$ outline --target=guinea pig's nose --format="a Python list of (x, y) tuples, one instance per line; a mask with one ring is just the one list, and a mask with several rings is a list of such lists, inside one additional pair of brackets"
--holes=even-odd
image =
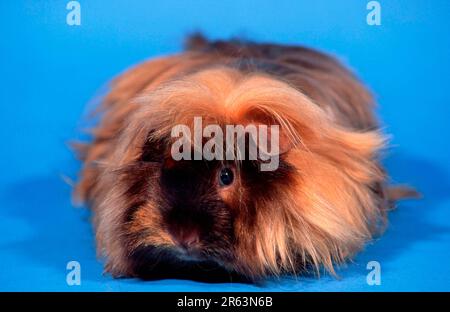
[(172, 234), (173, 237), (175, 242), (181, 247), (185, 249), (192, 249), (198, 246), (200, 242), (200, 239), (198, 230), (194, 228), (182, 228), (184, 229), (180, 229), (177, 231), (173, 231)]

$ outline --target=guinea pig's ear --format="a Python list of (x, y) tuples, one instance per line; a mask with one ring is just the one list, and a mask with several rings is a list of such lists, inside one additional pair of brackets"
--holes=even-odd
[(295, 137), (289, 135), (289, 131), (273, 118), (267, 115), (263, 114), (255, 114), (251, 116), (246, 118), (244, 122), (245, 127), (249, 125), (254, 125), (258, 131), (258, 135), (262, 134), (263, 137), (258, 137), (258, 142), (262, 139), (266, 139), (266, 146), (263, 147), (272, 154), (273, 148), (273, 144), (278, 144), (278, 152), (275, 154), (281, 155), (286, 153), (294, 147), (295, 147), (297, 143)]
[[(296, 145), (296, 141), (294, 138), (290, 138), (288, 134), (286, 133), (287, 131), (279, 125), (277, 125), (279, 130), (278, 131), (278, 137), (279, 155), (284, 154), (288, 152)], [(272, 141), (274, 137), (273, 135), (272, 137), (272, 128), (268, 127), (268, 132), (267, 136), (268, 140), (268, 144), (272, 145)]]
[(145, 162), (156, 162), (161, 163), (164, 161), (165, 155), (167, 151), (167, 140), (164, 138), (156, 136), (156, 131), (150, 131), (143, 145), (142, 144), (139, 160)]
[(138, 162), (149, 162), (153, 163), (158, 162), (162, 162), (166, 149), (167, 143), (164, 135), (162, 135), (156, 130), (154, 130), (148, 125), (135, 118), (131, 118), (131, 122), (129, 124), (120, 135), (118, 141), (116, 148), (113, 153), (113, 163), (118, 167), (129, 165)]

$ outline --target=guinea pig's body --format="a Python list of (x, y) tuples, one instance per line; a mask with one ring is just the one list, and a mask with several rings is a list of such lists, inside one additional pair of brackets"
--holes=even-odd
[[(295, 273), (301, 270), (325, 268), (333, 273), (333, 265), (341, 263), (350, 257), (383, 228), (389, 203), (408, 194), (400, 189), (387, 189), (386, 176), (380, 166), (378, 156), (385, 142), (373, 113), (373, 102), (371, 96), (352, 74), (331, 57), (307, 48), (233, 41), (209, 42), (198, 36), (190, 39), (187, 52), (176, 55), (152, 60), (136, 67), (116, 79), (102, 106), (102, 120), (93, 132), (93, 142), (79, 148), (84, 165), (76, 192), (78, 198), (89, 203), (93, 210), (99, 254), (107, 260), (106, 270), (116, 276), (146, 276), (161, 267), (178, 267), (194, 263), (214, 263), (229, 272), (235, 272), (253, 279), (284, 273)], [(194, 117), (202, 117), (205, 124), (274, 124), (280, 126), (280, 165), (274, 172), (262, 172), (255, 161), (245, 160), (238, 162), (208, 160), (174, 161), (170, 158), (171, 129), (180, 123), (191, 127)]]

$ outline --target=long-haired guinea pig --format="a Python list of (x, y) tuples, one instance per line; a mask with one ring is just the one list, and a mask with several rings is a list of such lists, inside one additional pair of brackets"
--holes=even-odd
[[(134, 276), (145, 278), (165, 271), (181, 272), (182, 268), (197, 269), (196, 274), (209, 275), (208, 267), (213, 267), (254, 280), (277, 275), (326, 270), (333, 274), (335, 267), (351, 257), (384, 228), (387, 211), (396, 200), (413, 194), (408, 188), (388, 187), (387, 177), (379, 161), (379, 154), (387, 142), (373, 113), (374, 104), (371, 95), (355, 77), (334, 58), (304, 47), (254, 43), (236, 40), (210, 42), (198, 34), (187, 41), (187, 50), (179, 54), (154, 59), (139, 65), (115, 79), (101, 106), (101, 120), (92, 132), (93, 142), (77, 147), (84, 166), (74, 195), (92, 208), (98, 251), (106, 262), (106, 271), (117, 277)], [(278, 127), (278, 167), (274, 170), (261, 170), (265, 161), (257, 157), (221, 160), (202, 157), (173, 159), (174, 127), (184, 125), (193, 131), (195, 118), (201, 118), (203, 129), (208, 125), (218, 125), (226, 133), (226, 125), (265, 125)], [(183, 146), (183, 152), (195, 153), (198, 146)], [(206, 144), (204, 136), (200, 144)]]

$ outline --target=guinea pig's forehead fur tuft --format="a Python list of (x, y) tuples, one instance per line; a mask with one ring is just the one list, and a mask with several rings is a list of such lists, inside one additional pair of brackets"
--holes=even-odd
[[(272, 77), (261, 74), (254, 74), (248, 77), (243, 77), (238, 71), (223, 67), (212, 69), (206, 69), (194, 74), (185, 76), (169, 82), (148, 94), (144, 93), (139, 96), (142, 105), (135, 115), (133, 119), (142, 119), (142, 122), (154, 123), (159, 133), (163, 131), (170, 132), (170, 126), (181, 124), (193, 126), (194, 117), (202, 117), (206, 124), (247, 124), (257, 116), (261, 116), (264, 121), (270, 120), (285, 127), (296, 118), (308, 119), (321, 117), (320, 108), (313, 104), (304, 94), (285, 83)], [(305, 110), (303, 114), (294, 114), (299, 110)]]

